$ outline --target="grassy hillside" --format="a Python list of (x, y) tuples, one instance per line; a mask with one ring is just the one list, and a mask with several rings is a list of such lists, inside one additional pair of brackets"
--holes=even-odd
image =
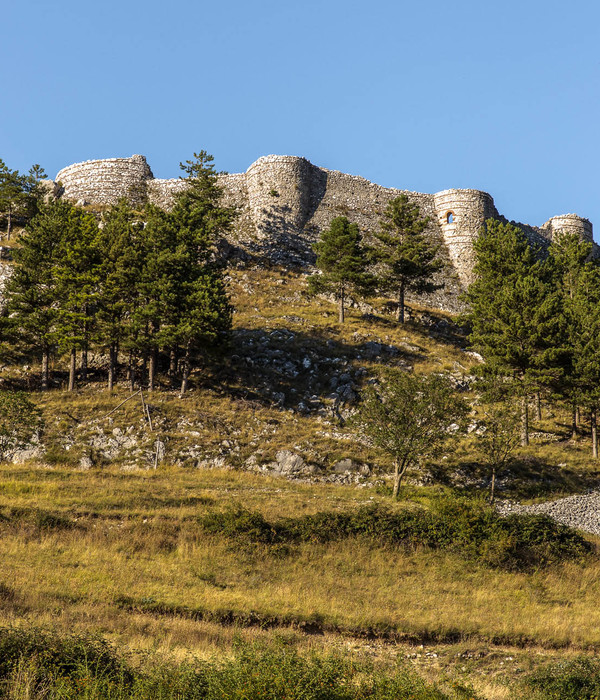
[[(60, 635), (97, 632), (125, 649), (172, 655), (175, 660), (231, 654), (236, 640), (252, 642), (278, 639), (301, 654), (342, 652), (361, 663), (368, 660), (387, 673), (399, 658), (454, 697), (472, 697), (451, 684), (472, 684), (482, 698), (517, 697), (514, 682), (535, 667), (598, 649), (600, 566), (593, 537), (572, 556), (560, 556), (561, 533), (550, 533), (545, 556), (526, 544), (543, 525), (533, 520), (506, 535), (487, 511), (462, 507), (455, 493), (483, 494), (488, 476), (480, 469), (469, 436), (413, 475), (400, 503), (391, 505), (386, 477), (389, 464), (384, 454), (358, 440), (348, 422), (358, 390), (386, 365), (411, 366), (416, 372), (449, 371), (466, 393), (476, 358), (466, 352), (460, 328), (446, 315), (416, 308), (407, 326), (399, 328), (376, 299), (372, 308), (350, 310), (347, 323), (339, 327), (332, 303), (307, 297), (303, 277), (276, 270), (233, 270), (230, 282), (236, 312), (233, 346), (194, 373), (191, 392), (180, 400), (164, 374), (160, 390), (149, 397), (152, 431), (136, 398), (114, 409), (131, 394), (124, 382), (111, 396), (102, 385), (102, 357), (93, 358), (92, 382), (71, 394), (59, 388), (32, 395), (45, 416), (45, 456), (17, 465), (0, 465), (0, 598), (0, 626), (43, 625)], [(598, 484), (597, 466), (588, 458), (587, 438), (570, 443), (567, 412), (545, 408), (542, 422), (534, 425), (534, 439), (501, 478), (501, 495), (530, 500), (583, 491)], [(398, 538), (349, 530), (341, 537), (323, 537), (327, 518), (359, 513), (372, 506), (388, 507), (395, 518), (429, 518), (426, 535)], [(300, 455), (308, 467), (293, 480), (275, 476), (270, 466), (281, 449)], [(35, 387), (35, 371), (18, 365), (3, 370), (5, 385)], [(370, 469), (336, 474), (335, 464), (348, 457)], [(302, 536), (274, 537), (282, 526), (304, 528)], [(321, 513), (319, 525), (307, 530), (306, 517)], [(522, 542), (531, 559), (513, 559)], [(54, 373), (60, 386), (63, 367), (57, 362)], [(165, 447), (156, 461), (156, 440)]]

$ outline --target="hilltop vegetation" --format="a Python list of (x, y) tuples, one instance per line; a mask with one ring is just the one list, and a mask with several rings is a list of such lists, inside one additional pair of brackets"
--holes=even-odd
[[(596, 341), (598, 270), (585, 244), (569, 236), (559, 237), (547, 260), (532, 254), (517, 228), (492, 222), (479, 244), (482, 255), (469, 318), (458, 319), (434, 310), (405, 305), (404, 292), (412, 284), (401, 260), (381, 255), (365, 278), (355, 264), (373, 254), (347, 220), (332, 224), (332, 232), (348, 240), (353, 292), (333, 278), (338, 309), (299, 271), (239, 262), (224, 270), (209, 228), (227, 225), (231, 212), (203, 206), (214, 182), (189, 163), (200, 184), (172, 215), (149, 209), (146, 223), (124, 203), (103, 214), (103, 230), (96, 215), (61, 202), (49, 206), (15, 245), (16, 273), (8, 289), (8, 313), (3, 319), (3, 396), (16, 400), (0, 405), (0, 433), (16, 463), (0, 465), (1, 646), (7, 659), (0, 671), (7, 697), (249, 697), (362, 698), (531, 698), (563, 692), (571, 677), (593, 698), (593, 668), (577, 659), (562, 669), (545, 663), (597, 648), (598, 559), (595, 539), (537, 515), (501, 516), (485, 502), (491, 484), (501, 498), (542, 499), (596, 488)], [(422, 427), (427, 412), (438, 419), (415, 451), (399, 452), (411, 421)], [(377, 264), (388, 268), (388, 283), (403, 307), (377, 295)], [(516, 400), (520, 406), (524, 445), (514, 441)], [(27, 260), (40, 240), (57, 254)], [(73, 237), (60, 239), (62, 216), (73, 222)], [(47, 298), (29, 294), (27, 268)], [(573, 408), (584, 408), (588, 419), (572, 425)], [(21, 414), (24, 434), (8, 436)], [(390, 476), (395, 459), (399, 468), (393, 494)], [(188, 274), (199, 254), (202, 274)], [(127, 245), (110, 249), (119, 231)], [(409, 239), (407, 257), (421, 244)]]

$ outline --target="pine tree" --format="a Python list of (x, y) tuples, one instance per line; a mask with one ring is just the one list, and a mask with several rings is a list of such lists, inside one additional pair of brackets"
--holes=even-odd
[(185, 393), (196, 354), (212, 345), (231, 328), (232, 311), (223, 278), (222, 266), (217, 262), (216, 243), (231, 227), (236, 211), (221, 204), (222, 188), (219, 187), (211, 156), (202, 151), (180, 167), (186, 174), (186, 188), (176, 196), (173, 210), (166, 212), (150, 205), (145, 209), (144, 250), (144, 265), (139, 283), (140, 301), (132, 316), (132, 325), (136, 338), (137, 348), (149, 357), (149, 389), (153, 390), (159, 351), (167, 350), (171, 357), (171, 370), (174, 375), (178, 355), (181, 351), (182, 376), (181, 393)]
[(22, 174), (17, 170), (10, 170), (0, 158), (0, 211), (5, 212), (7, 223), (7, 239), (11, 240), (13, 220), (14, 215), (18, 213), (30, 219), (37, 214), (39, 206), (43, 193), (40, 183), (46, 176), (44, 170), (37, 163), (30, 169), (28, 174)]
[(21, 246), (14, 250), (14, 260), (13, 273), (8, 281), (6, 291), (8, 316), (12, 332), (16, 338), (41, 353), (42, 363), (42, 389), (47, 389), (49, 382), (49, 357), (56, 345), (59, 310), (57, 304), (57, 283), (54, 274), (61, 239), (71, 206), (59, 200), (43, 206), (38, 215), (30, 223), (20, 239)]
[(143, 223), (133, 211), (126, 199), (122, 199), (107, 212), (103, 219), (103, 224), (99, 232), (98, 243), (101, 257), (100, 274), (100, 292), (96, 317), (96, 341), (109, 352), (108, 387), (112, 392), (116, 378), (118, 354), (121, 348), (132, 350), (133, 342), (131, 321), (135, 310), (139, 305), (139, 288), (138, 283), (141, 278), (144, 265), (144, 241)]
[(430, 219), (421, 217), (418, 205), (411, 203), (406, 195), (402, 194), (390, 201), (384, 213), (384, 217), (380, 224), (381, 230), (373, 235), (377, 242), (373, 252), (374, 259), (379, 265), (381, 271), (378, 277), (378, 287), (383, 291), (394, 295), (397, 302), (397, 320), (404, 324), (405, 316), (405, 295), (408, 290), (419, 292), (432, 291), (439, 286), (432, 283), (431, 276), (442, 268), (442, 263), (436, 256), (440, 246), (428, 240), (424, 233)]
[(474, 268), (475, 280), (470, 286), (466, 296), (470, 306), (468, 317), (471, 325), (470, 342), (485, 358), (485, 371), (513, 379), (515, 389), (521, 397), (522, 415), (521, 442), (524, 446), (529, 442), (528, 394), (561, 376), (565, 350), (562, 341), (562, 321), (560, 300), (554, 292), (550, 274), (551, 268), (540, 259), (541, 255), (531, 247), (522, 231), (510, 224), (488, 219), (486, 228), (475, 242), (476, 264)]
[(571, 320), (572, 336), (572, 378), (571, 383), (581, 404), (589, 410), (591, 423), (592, 453), (594, 459), (598, 457), (597, 415), (600, 404), (600, 269), (597, 264), (587, 263), (579, 276), (577, 286), (573, 296)]
[(366, 270), (368, 263), (366, 250), (362, 243), (362, 239), (358, 227), (355, 223), (351, 223), (345, 216), (333, 218), (329, 229), (323, 231), (319, 241), (312, 246), (317, 255), (316, 265), (322, 273), (309, 277), (309, 288), (312, 294), (326, 292), (333, 293), (338, 302), (339, 314), (339, 322), (343, 324), (345, 317), (345, 304), (348, 294), (352, 291), (361, 295), (373, 287), (373, 278)]
[(68, 390), (72, 392), (75, 388), (76, 372), (76, 358), (78, 349), (82, 351), (82, 377), (85, 381), (87, 369), (87, 356), (99, 295), (100, 267), (101, 262), (98, 235), (98, 228), (95, 216), (78, 207), (67, 205), (64, 223), (56, 252), (56, 257), (53, 267), (53, 275), (56, 287), (56, 304), (58, 309), (55, 338), (60, 349), (70, 354)]
[(6, 216), (7, 226), (7, 239), (11, 240), (13, 217), (23, 199), (23, 193), (24, 185), (23, 178), (17, 170), (10, 170), (2, 160), (0, 160), (0, 211), (4, 212)]
[(186, 187), (176, 198), (172, 216), (175, 226), (177, 244), (180, 251), (179, 270), (178, 303), (172, 307), (172, 313), (167, 319), (162, 331), (163, 345), (170, 349), (173, 376), (180, 352), (182, 369), (180, 396), (186, 392), (193, 363), (198, 355), (225, 339), (232, 325), (232, 309), (223, 277), (223, 266), (219, 260), (216, 249), (218, 242), (231, 228), (237, 213), (236, 208), (225, 206), (222, 202), (223, 191), (218, 182), (218, 175), (214, 168), (213, 157), (202, 150), (180, 166), (185, 175)]
[(578, 406), (580, 387), (575, 366), (579, 341), (580, 326), (576, 304), (579, 288), (585, 275), (592, 246), (590, 242), (583, 240), (576, 233), (558, 232), (554, 237), (549, 249), (549, 257), (548, 261), (556, 294), (560, 304), (561, 312), (563, 344), (565, 348), (564, 359), (564, 370), (560, 378), (560, 382), (555, 388), (558, 393), (566, 398), (572, 409), (572, 438), (576, 437), (578, 429)]
[(89, 341), (98, 284), (97, 273), (98, 260), (97, 243), (97, 227), (95, 217), (65, 201), (57, 200), (41, 206), (39, 213), (29, 224), (21, 236), (20, 245), (14, 252), (15, 260), (13, 272), (7, 286), (7, 304), (10, 323), (15, 335), (22, 341), (42, 353), (42, 388), (47, 389), (49, 381), (49, 355), (57, 347), (70, 353), (69, 389), (74, 389), (76, 350), (86, 348)]

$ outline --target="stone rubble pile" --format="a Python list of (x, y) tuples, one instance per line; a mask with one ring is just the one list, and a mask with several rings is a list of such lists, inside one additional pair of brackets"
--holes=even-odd
[(596, 535), (600, 535), (600, 490), (586, 494), (571, 496), (554, 501), (531, 505), (522, 505), (506, 502), (499, 504), (498, 509), (503, 515), (514, 514), (544, 514), (565, 525)]

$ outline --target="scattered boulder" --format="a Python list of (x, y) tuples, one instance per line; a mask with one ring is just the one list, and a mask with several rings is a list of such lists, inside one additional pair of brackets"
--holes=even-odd
[(370, 475), (371, 471), (370, 467), (351, 458), (347, 458), (340, 460), (333, 465), (333, 472), (336, 474), (357, 474), (362, 476), (366, 476)]
[(281, 474), (295, 474), (303, 471), (303, 470), (307, 465), (303, 458), (299, 455), (287, 450), (283, 450), (276, 453), (275, 461), (269, 465), (272, 470)]

